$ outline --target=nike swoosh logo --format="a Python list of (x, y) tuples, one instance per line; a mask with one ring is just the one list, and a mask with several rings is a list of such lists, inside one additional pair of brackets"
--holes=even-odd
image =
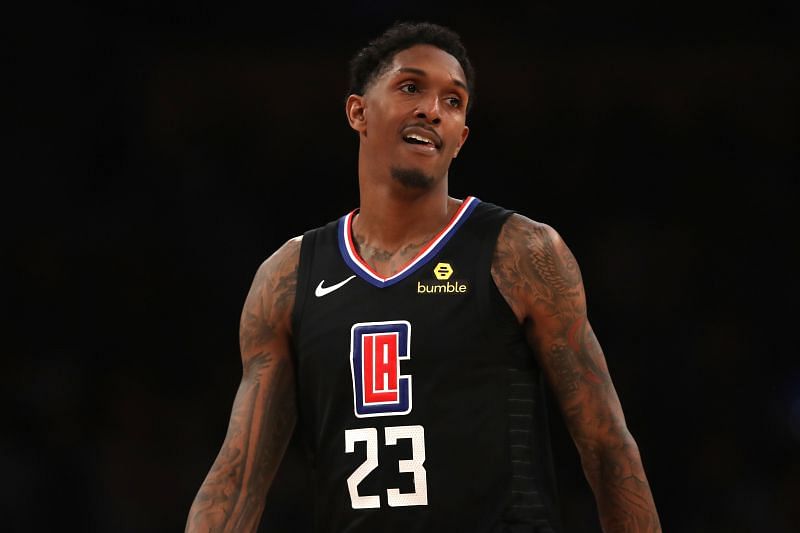
[(352, 276), (338, 283), (328, 287), (323, 287), (324, 282), (324, 278), (315, 289), (315, 296), (320, 297), (324, 296), (340, 288), (357, 276), (353, 275)]

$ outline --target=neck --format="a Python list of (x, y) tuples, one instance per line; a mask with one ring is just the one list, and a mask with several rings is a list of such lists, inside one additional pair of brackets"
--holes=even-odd
[(395, 182), (383, 180), (381, 184), (367, 183), (365, 179), (360, 181), (360, 207), (358, 215), (353, 224), (353, 231), (362, 239), (372, 245), (392, 253), (420, 241), (425, 241), (436, 234), (450, 219), (460, 203), (447, 195), (447, 180), (446, 176), (430, 189), (422, 190), (411, 190)]

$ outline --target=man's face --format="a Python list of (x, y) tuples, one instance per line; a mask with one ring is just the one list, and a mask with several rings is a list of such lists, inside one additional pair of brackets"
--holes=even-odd
[(463, 69), (453, 56), (431, 45), (417, 45), (396, 54), (391, 64), (368, 88), (355, 106), (362, 106), (360, 120), (354, 120), (352, 101), (353, 97), (348, 101), (348, 114), (352, 125), (361, 135), (362, 156), (374, 161), (387, 164), (394, 179), (407, 186), (418, 188), (430, 187), (446, 175), (451, 161), (466, 140), (468, 133), (465, 123), (468, 94)]

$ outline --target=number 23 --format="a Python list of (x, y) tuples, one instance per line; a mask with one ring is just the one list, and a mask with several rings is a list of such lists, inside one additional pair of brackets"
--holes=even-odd
[[(402, 493), (396, 488), (387, 488), (387, 501), (390, 507), (428, 505), (426, 471), (423, 466), (425, 459), (424, 428), (419, 425), (385, 427), (385, 445), (396, 445), (398, 439), (412, 439), (412, 458), (408, 460), (399, 460), (398, 469), (400, 473), (413, 473), (414, 483), (414, 492), (408, 493)], [(352, 507), (356, 509), (380, 508), (380, 495), (359, 495), (358, 490), (358, 484), (373, 470), (378, 466), (378, 433), (375, 427), (345, 430), (345, 453), (353, 453), (355, 442), (366, 441), (366, 460), (348, 477), (347, 481)]]

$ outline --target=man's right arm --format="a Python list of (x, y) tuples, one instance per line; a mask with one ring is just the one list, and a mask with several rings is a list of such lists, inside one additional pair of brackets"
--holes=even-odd
[(191, 507), (186, 526), (186, 532), (256, 531), (264, 508), (265, 498), (289, 441), (296, 421), (295, 387), (294, 370), (290, 354), (291, 315), (294, 304), (301, 238), (295, 238), (286, 243), (259, 267), (245, 302), (240, 323), (240, 345), (243, 367), (243, 376), (235, 398), (226, 436), (219, 454), (199, 490)]

